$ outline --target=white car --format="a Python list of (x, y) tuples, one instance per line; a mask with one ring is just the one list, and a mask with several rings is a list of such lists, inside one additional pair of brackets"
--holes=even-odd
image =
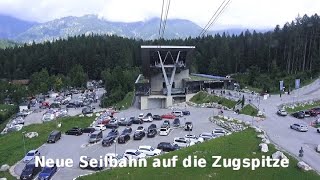
[(202, 137), (198, 137), (194, 135), (189, 134), (191, 135), (188, 134), (184, 136), (186, 137), (185, 138), (190, 140), (191, 141), (195, 143), (195, 144), (204, 142), (204, 139)]
[(206, 132), (202, 133), (198, 136), (204, 139), (205, 140), (210, 140), (215, 138), (216, 137), (212, 135), (212, 133), (211, 133)]
[(278, 115), (282, 116), (286, 116), (289, 114), (283, 109), (279, 109), (277, 112)]
[(144, 122), (152, 122), (153, 120), (152, 116), (147, 116), (142, 119)]
[(308, 126), (304, 124), (295, 123), (295, 124), (290, 125), (290, 128), (301, 132), (307, 132), (308, 130)]
[(47, 121), (51, 121), (55, 119), (55, 114), (49, 113), (45, 113), (42, 118), (42, 122), (43, 120), (44, 122)]
[(40, 156), (40, 154), (38, 150), (30, 150), (25, 156), (23, 160), (23, 162), (27, 163), (28, 162), (34, 159), (36, 155), (37, 156)]
[(217, 128), (212, 131), (213, 136), (218, 137), (228, 135), (230, 134), (223, 129), (221, 128)]
[(143, 119), (144, 115), (143, 113), (140, 113), (138, 117), (138, 119)]
[(139, 146), (138, 151), (139, 151), (147, 155), (148, 156), (155, 156), (160, 155), (162, 151), (160, 149), (156, 149), (150, 146)]
[(129, 159), (129, 158), (136, 159), (141, 159), (146, 158), (146, 154), (143, 153), (137, 150), (133, 149), (129, 149), (125, 151), (123, 155), (125, 157)]
[(181, 111), (173, 111), (172, 114), (173, 114), (177, 117), (183, 117), (183, 112)]
[(106, 129), (105, 125), (101, 124), (100, 124), (98, 125), (97, 125), (94, 127), (96, 131), (102, 131), (106, 130)]
[(162, 136), (166, 136), (170, 133), (171, 129), (168, 127), (165, 128), (163, 127), (161, 128), (160, 129), (159, 135)]
[(181, 147), (188, 147), (194, 145), (195, 145), (195, 143), (186, 138), (180, 137), (176, 137), (175, 139), (174, 137), (174, 140), (173, 144), (178, 146)]
[(138, 127), (135, 132), (137, 132), (141, 131), (146, 132), (145, 128), (142, 126), (138, 126)]

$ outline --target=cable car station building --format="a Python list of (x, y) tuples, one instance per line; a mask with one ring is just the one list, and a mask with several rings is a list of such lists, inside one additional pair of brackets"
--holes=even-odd
[(230, 78), (198, 74), (189, 74), (189, 67), (193, 50), (195, 49), (195, 46), (141, 46), (142, 72), (137, 78), (135, 82), (135, 97), (140, 109), (166, 108), (171, 106), (175, 103), (189, 101), (193, 95), (201, 90), (223, 88), (230, 89), (234, 89), (234, 80)]

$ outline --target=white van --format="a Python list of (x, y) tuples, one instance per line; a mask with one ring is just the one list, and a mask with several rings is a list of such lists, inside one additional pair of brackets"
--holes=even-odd
[(194, 145), (195, 143), (186, 138), (181, 137), (178, 137), (174, 138), (174, 140), (173, 144), (175, 145), (178, 145), (180, 147), (186, 147)]
[(161, 128), (160, 127), (160, 131), (159, 135), (162, 136), (167, 136), (170, 132), (170, 128), (169, 127), (163, 128), (165, 127)]
[(183, 112), (181, 111), (173, 111), (172, 114), (173, 114), (177, 117), (183, 117)]

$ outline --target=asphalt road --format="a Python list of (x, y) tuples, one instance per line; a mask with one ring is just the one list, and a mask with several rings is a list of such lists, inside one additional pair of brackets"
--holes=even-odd
[[(153, 138), (148, 138), (146, 137), (141, 140), (132, 140), (132, 133), (130, 141), (125, 144), (114, 144), (109, 147), (102, 147), (101, 142), (94, 144), (88, 144), (89, 135), (85, 134), (78, 136), (73, 136), (63, 135), (60, 141), (54, 144), (45, 144), (39, 148), (41, 154), (48, 158), (58, 159), (65, 158), (69, 158), (73, 159), (74, 165), (72, 168), (59, 168), (59, 171), (54, 175), (52, 179), (55, 180), (66, 179), (64, 180), (72, 179), (78, 176), (92, 172), (87, 170), (81, 170), (78, 166), (80, 156), (87, 156), (97, 158), (103, 156), (107, 153), (112, 153), (123, 154), (126, 149), (137, 149), (141, 145), (150, 145), (156, 148), (159, 142), (173, 142), (174, 137), (183, 137), (189, 133), (182, 128), (177, 128), (172, 130), (168, 136), (157, 136)], [(190, 134), (198, 135), (204, 132), (211, 132), (216, 126), (207, 119), (211, 116), (213, 111), (212, 109), (202, 108), (193, 108), (191, 107), (187, 109), (191, 111), (191, 115), (180, 118), (182, 125), (186, 121), (192, 121), (194, 125), (194, 129)], [(141, 111), (134, 109), (129, 109), (114, 115), (119, 118), (123, 117), (138, 116), (141, 112), (145, 113), (149, 112), (160, 115), (171, 112), (169, 109), (161, 109)], [(25, 164), (21, 162), (14, 168), (15, 174), (20, 174)], [(160, 121), (153, 121), (159, 128), (164, 120)], [(132, 126), (133, 132), (141, 125), (134, 124)], [(150, 122), (142, 124), (146, 129), (151, 124)], [(108, 129), (102, 133), (106, 136), (110, 129)], [(125, 128), (123, 127), (118, 127), (120, 132)]]
[[(313, 117), (302, 119), (298, 119), (293, 117), (289, 115), (285, 117), (281, 117), (276, 114), (276, 112), (281, 104), (312, 100), (320, 97), (320, 78), (309, 85), (294, 91), (292, 91), (290, 95), (282, 95), (281, 99), (279, 95), (273, 95), (266, 100), (260, 100), (260, 110), (264, 110), (266, 115), (266, 119), (262, 121), (252, 121), (252, 117), (244, 115), (237, 115), (232, 112), (226, 112), (225, 114), (232, 117), (236, 117), (242, 120), (253, 122), (253, 124), (259, 126), (266, 131), (269, 137), (276, 145), (285, 150), (298, 159), (303, 161), (310, 165), (311, 167), (319, 173), (320, 171), (320, 154), (315, 151), (316, 146), (320, 144), (320, 134), (316, 132), (316, 128), (310, 127), (310, 122), (318, 118), (317, 117)], [(290, 129), (290, 125), (294, 123), (303, 123), (309, 126), (309, 132), (300, 132)], [(302, 146), (304, 151), (304, 155), (302, 158), (298, 157), (299, 151)], [(257, 100), (252, 102), (257, 106), (258, 106)]]

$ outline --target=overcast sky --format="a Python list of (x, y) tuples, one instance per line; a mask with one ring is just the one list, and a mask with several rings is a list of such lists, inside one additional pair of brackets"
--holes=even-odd
[[(162, 0), (0, 0), (0, 13), (13, 16), (20, 19), (43, 22), (67, 16), (81, 16), (87, 14), (95, 14), (108, 20), (113, 21), (129, 22), (145, 20), (154, 17), (160, 17), (161, 11)], [(299, 13), (301, 17), (305, 14), (311, 15), (316, 13), (320, 14), (320, 0), (232, 0), (231, 3), (211, 29), (220, 29), (226, 27), (238, 26), (249, 28), (272, 28), (278, 24), (282, 26), (285, 22), (293, 20)], [(223, 0), (171, 0), (171, 4), (169, 12), (169, 18), (178, 18), (187, 19), (192, 21), (203, 27), (208, 21)]]

